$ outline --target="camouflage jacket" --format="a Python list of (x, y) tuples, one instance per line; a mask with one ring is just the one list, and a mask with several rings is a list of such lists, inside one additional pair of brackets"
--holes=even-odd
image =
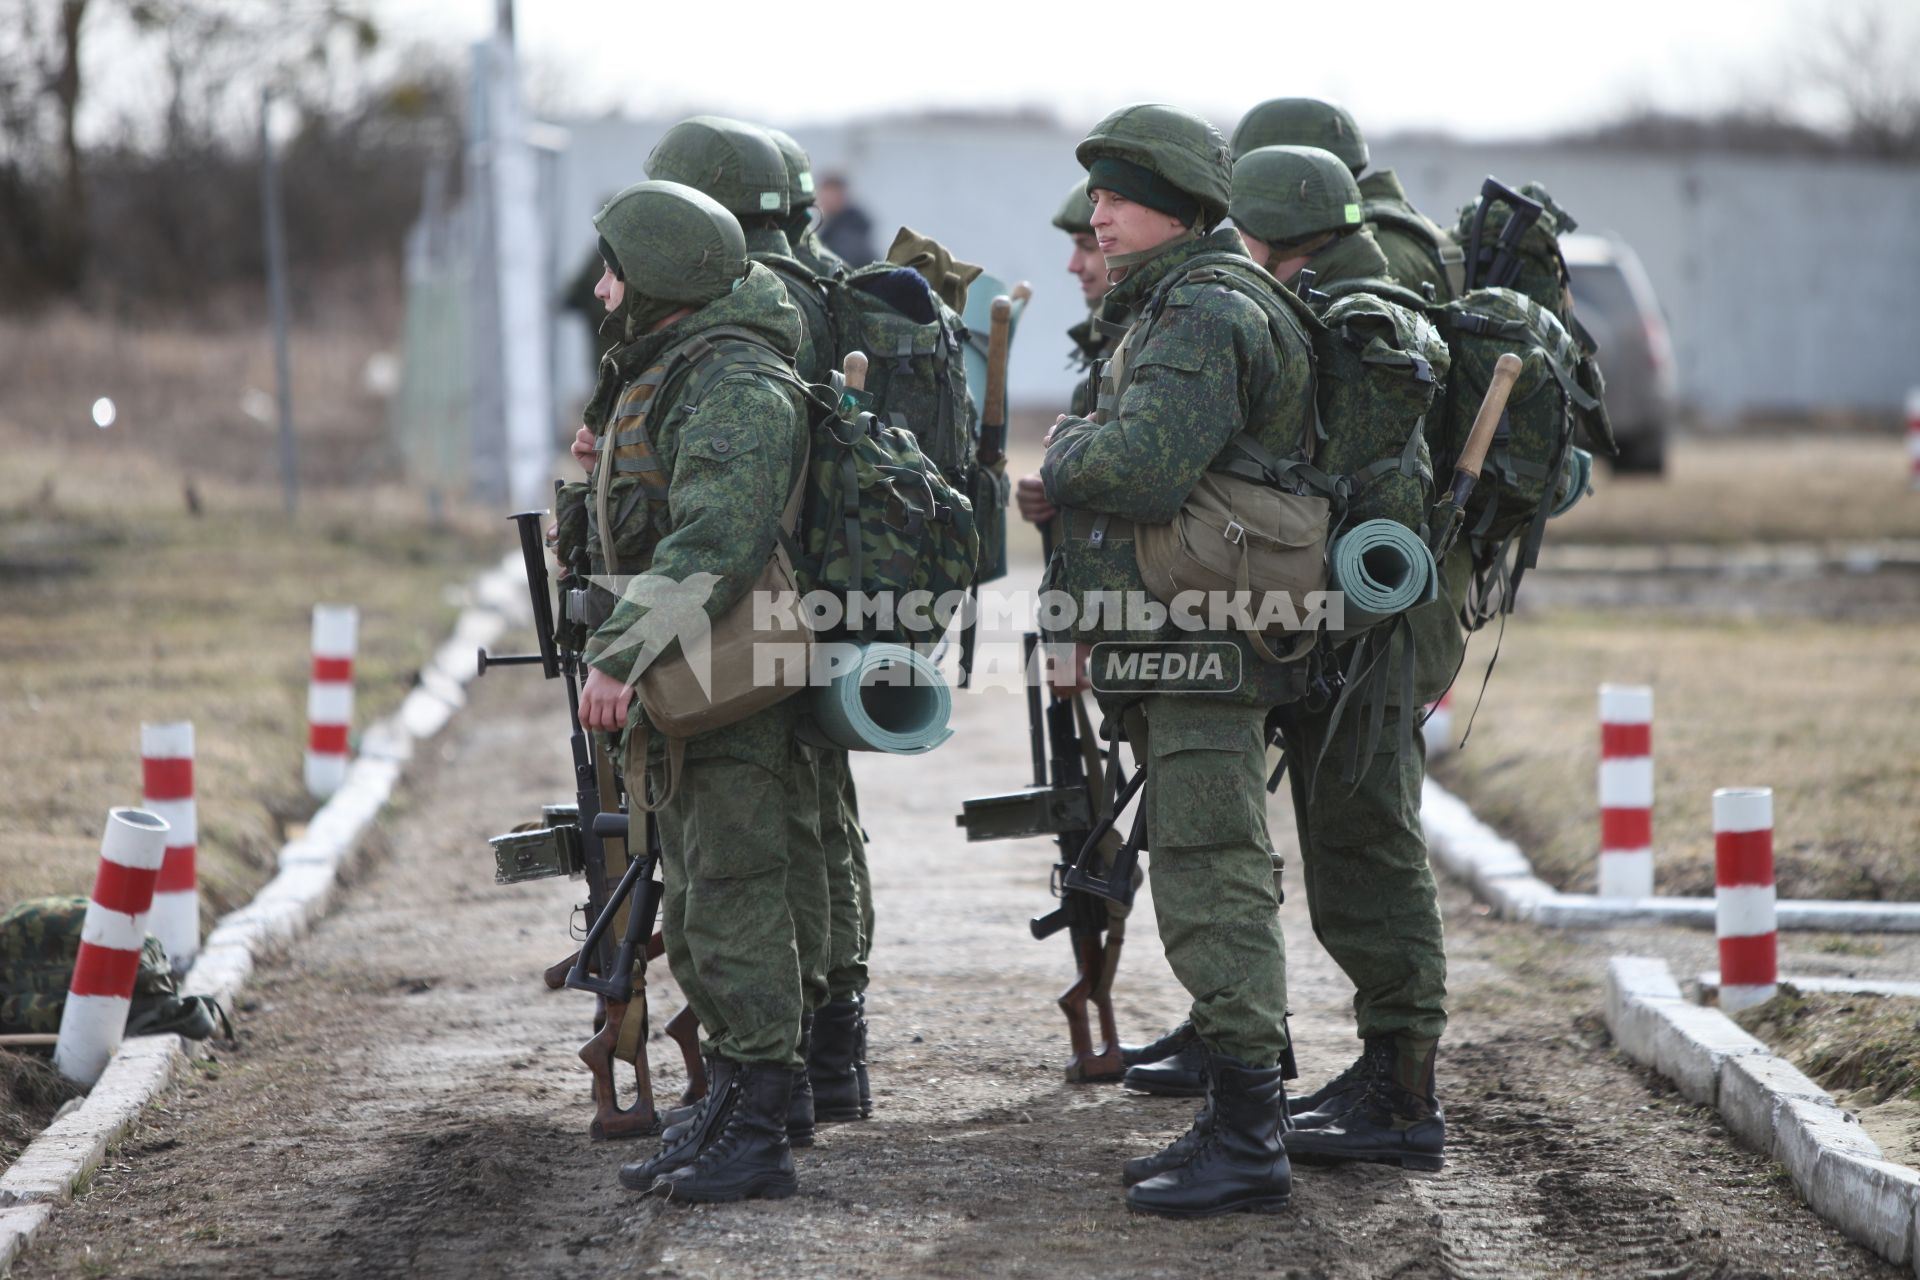
[[(1382, 280), (1388, 283), (1397, 283), (1388, 261), (1371, 228), (1364, 225), (1354, 233), (1338, 237), (1327, 247), (1304, 263), (1303, 270), (1313, 271), (1312, 289), (1325, 292), (1337, 284), (1366, 280)], [(1283, 283), (1298, 292), (1299, 272)]]
[(814, 281), (821, 274), (802, 261), (786, 235), (776, 228), (751, 228), (744, 231), (749, 259), (772, 269), (785, 288), (788, 302), (799, 312), (802, 324), (799, 348), (792, 362), (799, 376), (808, 382), (824, 383), (835, 362), (835, 345), (826, 298)]
[(1413, 226), (1429, 227), (1433, 237), (1443, 239), (1444, 232), (1410, 205), (1403, 187), (1392, 170), (1375, 170), (1358, 179), (1368, 222), (1398, 281), (1418, 294), (1423, 292), (1423, 285), (1432, 283), (1436, 301), (1445, 302), (1453, 297), (1452, 287), (1435, 251)]
[(1068, 412), (1072, 417), (1088, 417), (1093, 410), (1096, 392), (1097, 371), (1101, 362), (1112, 353), (1113, 342), (1101, 334), (1096, 326), (1097, 311), (1084, 321), (1069, 328), (1068, 335), (1074, 346), (1067, 365), (1080, 375), (1074, 387)]
[[(1146, 338), (1130, 353), (1130, 376), (1101, 423), (1071, 417), (1058, 427), (1041, 469), (1047, 495), (1068, 513), (1064, 555), (1071, 556), (1085, 541), (1074, 537), (1076, 511), (1106, 514), (1142, 524), (1171, 522), (1198, 480), (1237, 434), (1249, 432), (1278, 457), (1294, 454), (1313, 420), (1312, 356), (1305, 334), (1291, 329), (1279, 341), (1259, 305), (1222, 283), (1187, 279), (1201, 254), (1231, 253), (1245, 262), (1237, 232), (1223, 229), (1178, 246), (1133, 268), (1103, 302), (1104, 316), (1126, 315), (1135, 325), (1152, 316)], [(1240, 636), (1224, 633), (1179, 633), (1163, 628), (1162, 638), (1232, 640), (1242, 649), (1243, 684), (1231, 697), (1253, 705), (1279, 705), (1301, 695), (1305, 663), (1277, 666), (1262, 662)], [(1141, 590), (1135, 581), (1088, 583), (1091, 589)], [(1050, 571), (1050, 579), (1067, 590), (1079, 590), (1082, 583)]]
[[(685, 583), (699, 573), (716, 579), (702, 606), (710, 618), (719, 618), (756, 581), (775, 544), (778, 519), (801, 467), (806, 427), (800, 392), (776, 372), (787, 369), (800, 345), (802, 321), (770, 268), (750, 263), (746, 278), (730, 293), (660, 331), (614, 349), (602, 363), (600, 380), (585, 417), (601, 444), (599, 466), (613, 465), (609, 518), (621, 573)], [(590, 665), (622, 681), (632, 677), (638, 649), (616, 643), (646, 615), (633, 582), (584, 647)], [(765, 352), (758, 363), (720, 355), (729, 364), (706, 382), (696, 403), (685, 402), (695, 387), (689, 361), (673, 358), (692, 339), (739, 340), (745, 333)], [(606, 571), (597, 528), (588, 539), (596, 572)]]
[[(1437, 700), (1451, 682), (1464, 654), (1465, 635), (1456, 617), (1472, 558), (1463, 542), (1442, 566), (1440, 598), (1412, 610), (1407, 616), (1415, 650), (1414, 699), (1418, 706)], [(1342, 238), (1306, 265), (1315, 272), (1314, 290), (1340, 292), (1336, 286), (1354, 287), (1361, 282), (1398, 283), (1380, 246), (1375, 243), (1371, 227)], [(1381, 669), (1387, 673), (1398, 671), (1405, 640), (1397, 636)], [(1399, 703), (1398, 681), (1389, 680), (1386, 686), (1390, 705)]]
[(819, 236), (819, 224), (810, 220), (807, 229), (797, 238), (789, 237), (794, 257), (813, 274), (823, 277), (834, 277), (847, 274), (851, 269), (850, 264), (822, 242)]

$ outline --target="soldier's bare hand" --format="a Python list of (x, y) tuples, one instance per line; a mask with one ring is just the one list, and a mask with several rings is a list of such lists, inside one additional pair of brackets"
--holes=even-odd
[(1021, 517), (1029, 523), (1041, 524), (1052, 520), (1058, 510), (1047, 497), (1041, 477), (1036, 474), (1020, 477), (1015, 486), (1015, 500)]
[(589, 428), (582, 426), (578, 431), (571, 445), (571, 454), (584, 471), (591, 472), (596, 460), (598, 451), (598, 442)]
[(613, 732), (625, 726), (633, 691), (622, 682), (593, 667), (579, 694), (581, 727), (594, 731)]
[(1067, 421), (1068, 415), (1063, 414), (1057, 416), (1054, 424), (1046, 432), (1042, 440), (1043, 447), (1050, 447), (1061, 424)]

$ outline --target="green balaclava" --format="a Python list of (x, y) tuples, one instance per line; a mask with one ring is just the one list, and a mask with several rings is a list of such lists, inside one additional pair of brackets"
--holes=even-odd
[(787, 165), (773, 139), (757, 126), (718, 116), (694, 116), (671, 127), (647, 158), (646, 169), (649, 178), (680, 183), (705, 193), (739, 219), (785, 219), (790, 209)]
[(621, 342), (633, 342), (678, 309), (703, 306), (731, 292), (748, 270), (744, 236), (737, 219), (712, 198), (686, 185), (651, 179), (628, 187), (616, 194), (593, 219), (606, 264), (626, 286), (622, 303), (609, 318), (620, 325)]
[(1337, 156), (1320, 148), (1293, 146), (1267, 146), (1247, 152), (1234, 165), (1230, 213), (1235, 225), (1270, 245), (1279, 257), (1291, 256), (1284, 251), (1329, 233), (1338, 234), (1359, 228), (1364, 222), (1360, 191), (1351, 172)]
[[(1225, 216), (1231, 193), (1231, 157), (1225, 140), (1206, 120), (1181, 109), (1160, 104), (1135, 104), (1116, 111), (1098, 123), (1076, 149), (1076, 159), (1089, 171), (1088, 190), (1107, 189), (1176, 218), (1188, 226), (1190, 238), (1207, 232)], [(1165, 252), (1183, 240), (1177, 237), (1163, 245), (1136, 253), (1107, 255), (1109, 268), (1126, 269)]]
[(1356, 178), (1370, 163), (1368, 146), (1352, 115), (1342, 107), (1313, 98), (1275, 98), (1254, 106), (1236, 127), (1232, 141), (1232, 155), (1236, 160), (1253, 150), (1276, 145), (1320, 148), (1337, 156)]

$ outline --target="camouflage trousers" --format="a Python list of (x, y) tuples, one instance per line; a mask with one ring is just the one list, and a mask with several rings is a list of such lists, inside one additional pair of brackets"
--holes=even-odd
[(1160, 935), (1169, 964), (1192, 999), (1191, 1020), (1211, 1049), (1263, 1069), (1276, 1065), (1287, 1044), (1283, 1021), (1287, 1006), (1284, 951), (1266, 820), (1264, 709), (1164, 693), (1143, 699), (1147, 730), (1148, 775), (1144, 785), (1150, 884)]
[[(737, 1062), (764, 1062), (797, 1069), (804, 996), (790, 882), (803, 878), (794, 872), (793, 792), (806, 775), (796, 763), (803, 749), (793, 736), (799, 701), (790, 699), (735, 724), (689, 739), (679, 785), (660, 814), (664, 875), (662, 927), (670, 969), (702, 1026), (707, 1051)], [(662, 786), (660, 750), (653, 753), (654, 785)]]
[(810, 1013), (829, 999), (828, 979), (835, 929), (828, 871), (828, 851), (822, 840), (825, 830), (820, 751), (798, 744), (786, 773), (789, 866), (787, 880), (788, 905), (794, 928), (804, 1007)]
[[(1389, 710), (1375, 751), (1356, 785), (1346, 781), (1347, 763), (1364, 743), (1365, 717), (1350, 704), (1330, 738), (1327, 712), (1309, 712), (1296, 705), (1282, 712), (1308, 912), (1316, 937), (1356, 987), (1354, 999), (1358, 1036), (1437, 1040), (1445, 1030), (1446, 958), (1436, 887), (1419, 818), (1425, 747), (1416, 727), (1409, 752), (1399, 751), (1398, 711)], [(1317, 784), (1308, 787), (1314, 760), (1321, 759)]]
[(868, 962), (875, 920), (865, 840), (857, 809), (857, 797), (846, 751), (821, 750), (818, 754), (820, 829), (831, 914), (831, 931), (826, 978), (827, 998), (842, 1000), (864, 993), (868, 984)]

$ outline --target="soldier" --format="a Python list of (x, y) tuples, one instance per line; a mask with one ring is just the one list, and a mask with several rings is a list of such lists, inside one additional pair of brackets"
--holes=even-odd
[[(800, 343), (800, 320), (771, 271), (749, 262), (739, 222), (715, 201), (676, 182), (647, 181), (620, 191), (594, 219), (607, 269), (598, 287), (622, 337), (603, 362), (574, 453), (593, 465), (601, 494), (625, 485), (613, 528), (593, 527), (595, 569), (607, 570), (607, 540), (618, 549), (620, 571), (683, 585), (703, 573), (715, 583), (703, 608), (717, 618), (759, 577), (776, 540), (779, 516), (803, 466), (805, 421), (790, 365)], [(676, 1199), (707, 1202), (793, 1195), (796, 1185), (787, 1128), (795, 1080), (804, 1074), (800, 1043), (803, 1004), (794, 925), (788, 902), (790, 777), (801, 767), (794, 731), (799, 704), (791, 699), (687, 741), (680, 776), (634, 749), (647, 735), (629, 733), (625, 773), (631, 797), (641, 795), (649, 774), (661, 808), (664, 879), (663, 923), (671, 969), (705, 1031), (710, 1088), (686, 1129), (653, 1158), (621, 1167), (621, 1184)], [(580, 692), (580, 718), (587, 729), (610, 733), (628, 729), (639, 649), (630, 643), (649, 618), (632, 583), (585, 645), (591, 671)]]
[[(1093, 408), (1095, 378), (1100, 361), (1111, 353), (1112, 341), (1097, 331), (1098, 306), (1111, 287), (1107, 267), (1091, 225), (1093, 207), (1083, 178), (1071, 186), (1051, 223), (1071, 237), (1072, 249), (1066, 270), (1077, 279), (1089, 311), (1087, 319), (1067, 330), (1074, 347), (1068, 361), (1081, 375), (1070, 398), (1069, 415), (1084, 418)], [(1019, 478), (1014, 494), (1022, 517), (1035, 524), (1052, 517), (1038, 474)]]
[[(1354, 1003), (1363, 1053), (1342, 1075), (1292, 1104), (1294, 1130), (1285, 1137), (1289, 1153), (1307, 1157), (1359, 1159), (1437, 1170), (1444, 1150), (1444, 1122), (1433, 1077), (1437, 1045), (1446, 1025), (1446, 961), (1437, 893), (1419, 818), (1424, 762), (1424, 736), (1415, 731), (1404, 754), (1397, 723), (1444, 692), (1461, 660), (1465, 643), (1455, 613), (1471, 563), (1464, 545), (1447, 560), (1441, 598), (1409, 614), (1415, 647), (1414, 704), (1396, 707), (1398, 689), (1389, 684), (1389, 711), (1374, 754), (1353, 785), (1328, 775), (1312, 786), (1312, 761), (1346, 761), (1369, 736), (1355, 705), (1334, 724), (1328, 707), (1314, 712), (1301, 702), (1280, 711), (1310, 916), (1316, 935), (1357, 988)], [(1291, 288), (1311, 266), (1315, 291), (1366, 289), (1407, 300), (1356, 207), (1360, 193), (1345, 162), (1317, 147), (1270, 146), (1247, 152), (1235, 165), (1231, 214), (1251, 256)], [(1398, 639), (1383, 669), (1397, 671)]]
[[(833, 747), (803, 747), (807, 777), (794, 779), (797, 852), (790, 889), (807, 996), (803, 1049), (808, 1061), (805, 1115), (797, 1104), (792, 1136), (810, 1143), (813, 1123), (868, 1119), (872, 1106), (866, 1068), (865, 994), (874, 917), (865, 846), (847, 752)], [(790, 225), (792, 192), (812, 183), (804, 151), (783, 152), (768, 129), (718, 117), (700, 116), (673, 126), (648, 158), (648, 175), (683, 182), (704, 191), (741, 218), (750, 260), (773, 269), (802, 317), (804, 333), (795, 371), (810, 381), (825, 382), (836, 356), (833, 324), (817, 274), (799, 260), (784, 228)]]
[[(1227, 210), (1231, 171), (1225, 140), (1206, 122), (1174, 107), (1142, 105), (1124, 108), (1103, 120), (1077, 148), (1095, 207), (1091, 223), (1110, 272), (1123, 276), (1104, 301), (1102, 314), (1132, 321), (1103, 377), (1096, 420), (1064, 416), (1049, 433), (1042, 473), (1046, 501), (1063, 509), (1070, 536), (1049, 571), (1054, 586), (1080, 593), (1117, 587), (1075, 575), (1076, 556), (1123, 573), (1133, 556), (1096, 556), (1093, 549), (1131, 522), (1161, 524), (1172, 520), (1203, 473), (1244, 433), (1273, 455), (1295, 455), (1313, 421), (1311, 350), (1296, 321), (1277, 326), (1250, 294), (1273, 288), (1247, 261), (1232, 230), (1215, 229)], [(1205, 1055), (1208, 1098), (1189, 1131), (1159, 1153), (1127, 1162), (1128, 1205), (1138, 1211), (1175, 1216), (1278, 1210), (1290, 1201), (1291, 1171), (1282, 1142), (1287, 1113), (1280, 1061), (1286, 1051), (1284, 953), (1265, 817), (1265, 720), (1269, 708), (1301, 695), (1300, 664), (1262, 664), (1237, 633), (1200, 633), (1239, 646), (1245, 679), (1232, 694), (1147, 693), (1135, 703), (1144, 721), (1146, 831), (1158, 925), (1170, 966), (1193, 998), (1191, 1021)], [(1143, 591), (1136, 572), (1122, 590)]]
[(1432, 300), (1444, 303), (1455, 295), (1446, 270), (1448, 256), (1457, 259), (1442, 230), (1412, 207), (1396, 175), (1390, 169), (1366, 173), (1370, 158), (1366, 142), (1351, 114), (1341, 107), (1312, 98), (1278, 98), (1261, 103), (1248, 112), (1235, 130), (1231, 146), (1236, 161), (1252, 150), (1277, 144), (1320, 148), (1338, 157), (1357, 180), (1364, 218), (1371, 227), (1397, 281), (1418, 294), (1430, 287)]
[[(852, 784), (844, 750), (802, 746), (799, 772), (789, 780), (793, 852), (788, 885), (806, 999), (801, 1048), (811, 1065), (817, 1055), (865, 1060), (853, 1038), (865, 1029), (857, 1005), (865, 986), (863, 939), (871, 935), (871, 911), (863, 892), (866, 881), (864, 846), (850, 811)], [(696, 116), (670, 128), (647, 159), (648, 176), (694, 186), (736, 215), (743, 229), (749, 260), (771, 268), (801, 316), (803, 333), (795, 371), (809, 381), (824, 382), (834, 362), (835, 344), (827, 303), (813, 272), (796, 259), (786, 232), (792, 188), (790, 164), (768, 132), (755, 125), (714, 116)], [(851, 1105), (846, 1095), (859, 1089), (851, 1061), (844, 1072), (822, 1072), (825, 1097), (814, 1090), (812, 1070), (798, 1090), (790, 1137), (800, 1145), (810, 1144), (816, 1120), (862, 1119), (857, 1097)], [(678, 1110), (667, 1115), (670, 1126), (687, 1118)], [(838, 1003), (848, 1001), (855, 1001), (853, 1020)]]
[(821, 241), (818, 227), (810, 214), (816, 203), (815, 183), (810, 159), (807, 152), (787, 132), (763, 126), (780, 151), (787, 167), (790, 214), (783, 227), (793, 250), (793, 256), (817, 276), (830, 277), (845, 275), (849, 269), (849, 264)]

